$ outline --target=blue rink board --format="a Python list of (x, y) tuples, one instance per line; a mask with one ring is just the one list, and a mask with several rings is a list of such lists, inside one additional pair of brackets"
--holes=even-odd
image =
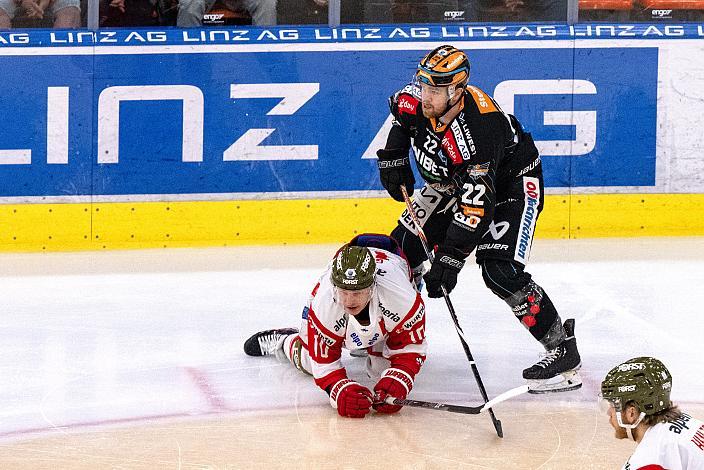
[[(159, 50), (111, 53), (108, 46), (96, 54), (87, 51), (55, 56), (47, 45), (45, 55), (4, 55), (0, 40), (0, 97), (0, 149), (32, 149), (31, 164), (0, 164), (0, 197), (27, 196), (115, 195), (345, 191), (381, 190), (374, 160), (361, 158), (388, 116), (387, 97), (410, 80), (422, 52), (409, 47), (398, 50), (356, 50), (353, 44), (346, 50), (306, 50), (304, 44), (289, 52), (239, 51), (231, 53), (213, 52), (209, 46), (189, 45), (189, 52), (163, 53)], [(596, 144), (589, 154), (545, 156), (544, 164), (547, 187), (579, 187), (646, 186), (655, 184), (658, 48), (651, 47), (597, 48), (548, 47), (532, 48), (523, 44), (519, 47), (468, 49), (472, 65), (472, 83), (491, 94), (501, 82), (520, 80), (577, 80), (593, 84), (594, 94), (526, 94), (514, 96), (514, 112), (537, 141), (575, 140), (576, 126), (544, 124), (544, 112), (556, 111), (596, 112)], [(98, 123), (107, 118), (99, 115), (99, 100), (116, 87), (184, 86), (203, 94), (203, 119), (202, 161), (183, 161), (182, 138), (183, 105), (180, 100), (155, 98), (145, 101), (123, 100), (119, 107), (119, 152), (114, 163), (98, 163)], [(317, 146), (317, 159), (303, 160), (224, 161), (223, 153), (230, 145), (252, 129), (274, 129), (260, 146)], [(68, 164), (47, 163), (47, 88), (69, 87)], [(232, 84), (266, 84), (276, 91), (301, 82), (320, 89), (292, 114), (269, 114), (282, 98), (230, 98)], [(130, 32), (121, 30), (114, 40), (127, 38)], [(54, 43), (63, 46), (91, 45), (84, 43)], [(68, 33), (55, 32), (54, 41)], [(173, 37), (182, 31), (168, 30)], [(37, 35), (46, 39), (48, 31)], [(38, 70), (52, 70), (42, 75)]]

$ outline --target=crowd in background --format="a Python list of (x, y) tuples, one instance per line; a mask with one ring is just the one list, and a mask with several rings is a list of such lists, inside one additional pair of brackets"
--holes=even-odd
[[(41, 27), (48, 28), (85, 28), (89, 1), (97, 1), (99, 6), (99, 25), (106, 28), (171, 26), (186, 27), (229, 25), (251, 25), (260, 26), (283, 25), (328, 24), (328, 0), (0, 0), (0, 29)], [(568, 17), (568, 0), (340, 0), (340, 20), (342, 24), (380, 23), (506, 22), (565, 22)], [(659, 9), (657, 0), (579, 0), (579, 21), (701, 21), (704, 17), (704, 0), (686, 0), (680, 10)]]

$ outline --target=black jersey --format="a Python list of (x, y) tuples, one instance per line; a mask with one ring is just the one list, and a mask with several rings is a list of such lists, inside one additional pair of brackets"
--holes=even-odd
[(523, 132), (515, 117), (504, 113), (493, 99), (477, 87), (468, 86), (461, 99), (461, 111), (451, 122), (444, 124), (438, 120), (426, 118), (423, 114), (420, 99), (420, 88), (412, 83), (390, 97), (390, 107), (395, 120), (385, 148), (408, 149), (412, 147), (419, 173), (428, 184), (441, 193), (456, 197), (458, 202), (452, 206), (453, 220), (448, 229), (445, 243), (470, 253), (487, 230), (493, 217), (495, 205), (506, 197), (515, 179), (539, 166), (540, 158), (529, 134)]

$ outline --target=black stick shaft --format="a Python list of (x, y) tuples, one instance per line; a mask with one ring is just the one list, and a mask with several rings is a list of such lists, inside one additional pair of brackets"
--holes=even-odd
[(478, 414), (484, 411), (490, 411), (495, 405), (530, 391), (529, 385), (523, 385), (506, 391), (487, 402), (482, 405), (475, 406), (454, 405), (450, 404), (422, 401), (418, 400), (400, 399), (391, 396), (387, 396), (383, 402), (393, 405), (397, 405), (413, 407), (467, 414)]
[(472, 407), (468, 406), (452, 405), (443, 403), (439, 403), (404, 399), (393, 399), (390, 404), (397, 405), (422, 408), (443, 411), (458, 413), (475, 415), (480, 413), (485, 405), (483, 405)]

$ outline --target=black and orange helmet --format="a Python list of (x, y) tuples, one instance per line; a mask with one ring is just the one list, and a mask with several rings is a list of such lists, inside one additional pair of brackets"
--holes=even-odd
[(450, 45), (443, 45), (429, 52), (420, 62), (417, 69), (416, 76), (418, 81), (427, 85), (445, 87), (455, 85), (464, 86), (468, 81), (470, 70), (470, 64), (467, 55), (462, 51)]

